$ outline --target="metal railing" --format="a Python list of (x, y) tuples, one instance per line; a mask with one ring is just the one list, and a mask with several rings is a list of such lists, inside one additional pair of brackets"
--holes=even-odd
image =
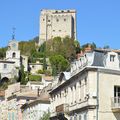
[(111, 100), (111, 107), (114, 108), (120, 108), (120, 97), (112, 97)]

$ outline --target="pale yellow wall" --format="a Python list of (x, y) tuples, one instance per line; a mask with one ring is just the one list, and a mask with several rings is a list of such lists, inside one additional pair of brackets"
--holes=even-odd
[[(99, 116), (100, 120), (107, 120), (105, 119), (114, 120), (120, 120), (120, 113), (115, 113), (114, 115), (111, 109), (111, 97), (114, 97), (114, 87), (115, 85), (120, 86), (120, 75), (116, 75), (114, 73), (114, 75), (112, 74), (100, 73), (99, 86), (99, 99), (100, 97), (99, 102), (100, 106), (99, 107)], [(118, 115), (118, 114), (119, 114), (119, 118)]]

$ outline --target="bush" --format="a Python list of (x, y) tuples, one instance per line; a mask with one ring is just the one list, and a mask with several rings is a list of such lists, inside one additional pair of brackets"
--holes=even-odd
[(41, 81), (42, 80), (42, 76), (38, 75), (29, 75), (29, 81)]
[(44, 74), (44, 71), (42, 70), (38, 70), (37, 73), (40, 74)]

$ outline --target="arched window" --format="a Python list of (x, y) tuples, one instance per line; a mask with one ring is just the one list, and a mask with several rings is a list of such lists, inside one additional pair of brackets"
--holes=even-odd
[(16, 57), (16, 53), (15, 52), (12, 54), (12, 58), (15, 58)]

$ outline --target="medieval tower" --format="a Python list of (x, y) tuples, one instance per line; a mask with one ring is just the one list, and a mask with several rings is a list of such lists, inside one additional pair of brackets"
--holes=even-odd
[(76, 39), (76, 10), (41, 10), (40, 21), (40, 30), (39, 41), (39, 45), (40, 45), (45, 41), (53, 38), (59, 36), (63, 38), (63, 37), (68, 36), (71, 38)]

